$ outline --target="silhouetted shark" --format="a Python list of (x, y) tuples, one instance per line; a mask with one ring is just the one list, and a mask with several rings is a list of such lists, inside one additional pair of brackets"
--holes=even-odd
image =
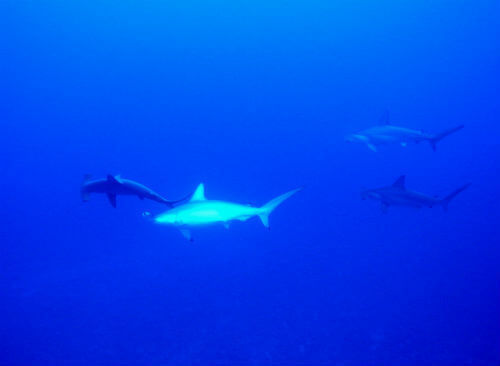
[(409, 143), (418, 143), (424, 141), (429, 142), (433, 150), (436, 151), (436, 144), (445, 137), (463, 128), (463, 124), (436, 134), (427, 133), (420, 130), (416, 130), (408, 128), (391, 125), (388, 120), (388, 115), (387, 111), (381, 119), (384, 124), (367, 129), (354, 134), (351, 134), (346, 137), (346, 141), (363, 143), (375, 153), (380, 145), (393, 144), (399, 144), (404, 147)]
[(116, 195), (133, 195), (137, 196), (141, 199), (148, 199), (171, 206), (183, 200), (171, 201), (167, 200), (157, 193), (143, 185), (137, 182), (128, 179), (124, 179), (117, 175), (116, 176), (108, 175), (107, 178), (91, 180), (91, 176), (86, 174), (81, 186), (81, 196), (83, 201), (88, 201), (90, 193), (101, 193), (106, 194), (112, 206), (116, 208)]
[(204, 192), (204, 186), (202, 182), (197, 188), (189, 202), (185, 203), (154, 217), (148, 212), (143, 213), (143, 216), (151, 218), (156, 224), (171, 225), (178, 227), (182, 233), (188, 240), (192, 241), (192, 237), (189, 229), (190, 227), (222, 223), (227, 227), (230, 221), (234, 220), (245, 221), (254, 216), (259, 216), (264, 226), (269, 228), (268, 217), (275, 208), (285, 200), (301, 189), (296, 189), (279, 196), (261, 207), (256, 207), (228, 202), (213, 200), (206, 200)]
[(405, 176), (403, 175), (396, 180), (392, 185), (380, 188), (362, 191), (362, 199), (371, 199), (380, 201), (382, 205), (382, 210), (386, 213), (388, 206), (405, 206), (421, 208), (422, 207), (431, 207), (439, 205), (446, 211), (450, 201), (460, 193), (470, 186), (470, 183), (464, 185), (443, 198), (434, 197), (406, 189), (405, 184)]

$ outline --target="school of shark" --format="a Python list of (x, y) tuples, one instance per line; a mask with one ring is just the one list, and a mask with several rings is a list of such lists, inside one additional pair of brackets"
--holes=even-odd
[[(269, 228), (269, 215), (280, 205), (303, 188), (296, 188), (276, 197), (260, 207), (256, 206), (206, 198), (204, 184), (200, 183), (193, 194), (176, 200), (169, 200), (146, 186), (133, 180), (123, 178), (119, 175), (109, 175), (105, 178), (94, 179), (87, 173), (82, 182), (80, 191), (83, 203), (88, 201), (91, 194), (104, 194), (113, 208), (117, 208), (117, 196), (127, 195), (136, 196), (142, 200), (147, 199), (167, 206), (168, 210), (160, 214), (154, 215), (148, 211), (142, 213), (142, 217), (155, 224), (176, 227), (186, 239), (192, 242), (193, 237), (191, 232), (193, 228), (214, 225), (223, 225), (228, 229), (232, 221), (246, 221), (254, 217), (259, 217), (264, 227)], [(437, 133), (429, 133), (419, 130), (392, 125), (389, 120), (389, 114), (386, 110), (381, 118), (378, 125), (346, 136), (345, 140), (349, 142), (356, 142), (366, 145), (371, 151), (376, 152), (384, 145), (397, 145), (404, 147), (411, 143), (427, 142), (435, 152), (437, 144), (444, 138), (462, 129), (465, 125), (459, 125)], [(450, 202), (459, 194), (469, 187), (470, 183), (464, 184), (442, 198), (406, 189), (406, 178), (403, 174), (391, 185), (361, 191), (362, 200), (374, 200), (380, 202), (382, 213), (387, 213), (389, 207), (393, 206), (410, 207), (415, 208), (441, 206), (446, 212)]]

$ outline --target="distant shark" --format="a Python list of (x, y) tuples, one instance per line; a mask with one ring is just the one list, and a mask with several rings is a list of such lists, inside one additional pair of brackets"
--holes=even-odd
[(406, 189), (405, 182), (405, 176), (403, 175), (398, 178), (392, 185), (381, 188), (366, 190), (361, 193), (363, 199), (373, 199), (381, 202), (383, 212), (386, 212), (389, 206), (403, 206), (420, 208), (421, 207), (427, 207), (442, 206), (445, 211), (447, 211), (448, 205), (452, 199), (456, 197), (460, 193), (469, 187), (470, 183), (464, 185), (457, 189), (447, 196), (443, 198), (439, 198), (427, 195)]
[(427, 133), (423, 131), (402, 127), (394, 126), (389, 123), (389, 115), (387, 111), (382, 117), (380, 125), (347, 136), (345, 141), (352, 142), (357, 142), (365, 144), (370, 149), (376, 152), (381, 145), (394, 144), (398, 144), (404, 147), (409, 143), (418, 143), (424, 141), (429, 142), (433, 150), (436, 151), (436, 146), (438, 142), (447, 136), (463, 128), (465, 125), (460, 125), (446, 130), (436, 134)]
[(234, 220), (245, 221), (254, 216), (258, 216), (267, 229), (269, 226), (268, 217), (275, 208), (288, 198), (300, 190), (300, 188), (290, 191), (275, 198), (261, 207), (257, 207), (222, 201), (214, 200), (207, 200), (205, 197), (203, 182), (197, 188), (195, 192), (187, 203), (178, 206), (159, 215), (154, 217), (148, 211), (142, 215), (153, 220), (156, 224), (171, 225), (178, 227), (182, 233), (188, 240), (192, 241), (192, 236), (189, 229), (193, 227), (221, 223), (228, 228), (230, 222)]
[(102, 193), (106, 194), (112, 206), (116, 209), (116, 195), (134, 195), (141, 199), (148, 199), (171, 206), (184, 200), (172, 201), (167, 200), (157, 193), (143, 185), (137, 182), (128, 179), (124, 179), (119, 175), (108, 175), (107, 178), (92, 180), (90, 175), (85, 175), (81, 187), (81, 195), (83, 202), (88, 201), (91, 193)]

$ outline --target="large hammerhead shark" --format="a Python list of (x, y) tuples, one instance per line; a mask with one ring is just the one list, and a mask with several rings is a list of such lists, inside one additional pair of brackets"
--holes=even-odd
[(357, 142), (365, 144), (369, 149), (376, 152), (381, 145), (398, 144), (404, 147), (409, 143), (417, 143), (425, 141), (429, 143), (433, 150), (436, 151), (436, 146), (439, 141), (464, 127), (464, 125), (460, 125), (443, 131), (439, 133), (429, 133), (419, 130), (396, 126), (389, 123), (389, 116), (387, 110), (381, 118), (380, 125), (366, 129), (356, 133), (348, 135), (345, 139), (349, 142)]
[(221, 223), (227, 227), (232, 220), (245, 221), (255, 216), (259, 217), (265, 227), (269, 227), (268, 217), (275, 208), (288, 198), (300, 190), (300, 188), (292, 190), (273, 199), (261, 207), (257, 207), (229, 202), (216, 200), (207, 200), (205, 197), (203, 182), (197, 188), (189, 201), (185, 203), (167, 211), (160, 215), (154, 216), (149, 212), (143, 213), (143, 216), (150, 219), (157, 224), (177, 226), (188, 240), (192, 241), (190, 228), (200, 226)]
[(405, 176), (403, 175), (398, 178), (392, 185), (379, 188), (366, 190), (361, 193), (362, 198), (376, 200), (381, 202), (383, 212), (386, 212), (389, 206), (403, 206), (420, 208), (421, 207), (427, 207), (442, 206), (445, 211), (446, 211), (451, 200), (457, 196), (460, 193), (470, 186), (470, 183), (465, 184), (448, 195), (443, 198), (434, 197), (414, 191), (406, 189), (405, 180)]

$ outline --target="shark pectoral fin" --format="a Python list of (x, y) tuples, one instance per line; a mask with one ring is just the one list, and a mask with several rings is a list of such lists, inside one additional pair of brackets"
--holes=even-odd
[(116, 196), (117, 195), (108, 193), (107, 196), (111, 205), (115, 208), (116, 208)]
[(378, 151), (375, 145), (371, 144), (372, 143), (367, 143), (367, 147), (371, 150), (375, 152), (377, 152)]
[(184, 237), (191, 242), (193, 242), (192, 234), (191, 234), (190, 230), (183, 228), (179, 230), (181, 231), (181, 232)]
[(262, 222), (265, 227), (265, 228), (269, 229), (269, 213), (267, 212), (265, 212), (258, 215)]

